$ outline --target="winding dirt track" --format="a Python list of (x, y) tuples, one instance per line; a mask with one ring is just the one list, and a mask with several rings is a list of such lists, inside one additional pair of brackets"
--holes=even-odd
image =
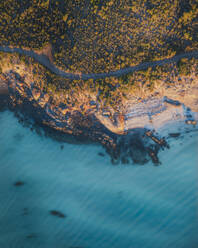
[(181, 54), (174, 56), (170, 58), (156, 61), (148, 62), (143, 63), (136, 66), (129, 67), (125, 68), (115, 71), (103, 73), (98, 73), (94, 74), (94, 73), (89, 74), (85, 74), (69, 73), (61, 70), (57, 68), (54, 64), (50, 62), (47, 56), (39, 54), (31, 50), (26, 50), (19, 48), (12, 48), (4, 46), (0, 46), (0, 51), (12, 53), (16, 52), (17, 53), (29, 56), (33, 58), (38, 62), (50, 70), (54, 73), (63, 77), (73, 79), (81, 79), (85, 80), (90, 79), (96, 79), (115, 76), (119, 76), (132, 72), (139, 70), (145, 69), (149, 67), (153, 67), (179, 61), (182, 58), (188, 58), (197, 57), (198, 59), (198, 51), (194, 51)]

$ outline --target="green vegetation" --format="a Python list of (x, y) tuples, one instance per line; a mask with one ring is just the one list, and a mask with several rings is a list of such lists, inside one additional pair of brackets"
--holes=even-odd
[[(69, 72), (97, 73), (117, 70), (129, 66), (133, 66), (143, 62), (157, 60), (170, 57), (177, 54), (198, 49), (198, 34), (197, 30), (198, 22), (198, 4), (193, 0), (115, 0), (34, 0), (8, 0), (0, 2), (0, 45), (19, 47), (33, 49), (42, 49), (51, 44), (54, 64)], [(174, 69), (180, 76), (188, 76), (195, 63), (195, 59), (181, 59), (178, 63), (155, 67), (121, 76), (94, 80), (72, 80), (63, 78), (52, 73), (32, 59), (25, 56), (12, 54), (8, 63), (12, 64), (14, 56), (27, 65), (34, 65), (34, 74), (42, 77), (42, 87), (50, 94), (64, 92), (70, 96), (68, 102), (78, 101), (77, 97), (72, 100), (72, 92), (86, 91), (97, 95), (97, 101), (105, 106), (117, 107), (129, 94), (144, 87), (148, 92), (152, 92), (157, 82), (162, 79), (166, 79), (167, 84), (172, 82), (170, 75)], [(4, 56), (0, 52), (0, 63)], [(47, 51), (48, 55), (52, 52)]]
[(178, 65), (178, 70), (180, 75), (186, 76), (190, 74), (191, 72), (192, 63), (189, 63), (193, 61), (192, 59), (191, 61), (185, 58), (184, 58), (180, 60), (177, 65)]
[(135, 96), (137, 91), (141, 91), (143, 87), (148, 94), (152, 95), (157, 84), (161, 82), (166, 82), (166, 86), (175, 84), (175, 76), (178, 78), (183, 76), (185, 77), (189, 77), (193, 71), (198, 72), (198, 59), (194, 58), (191, 59), (183, 58), (179, 61), (177, 63), (167, 64), (153, 68), (150, 67), (144, 70), (141, 70), (118, 77), (107, 77), (103, 79), (75, 80), (67, 79), (56, 75), (34, 60), (33, 58), (15, 53), (8, 53), (0, 52), (0, 73), (2, 73), (2, 69), (5, 65), (11, 68), (21, 64), (25, 64), (29, 68), (31, 66), (34, 77), (34, 87), (49, 93), (48, 94), (54, 98), (56, 94), (58, 96), (62, 96), (61, 101), (68, 105), (78, 104), (80, 106), (82, 103), (78, 95), (81, 94), (81, 95), (85, 94), (91, 100), (91, 95), (97, 96), (97, 102), (104, 107), (111, 107), (117, 111), (122, 105), (123, 100), (129, 98), (133, 95)]
[(25, 0), (7, 0), (5, 1), (0, 1), (0, 45), (8, 45), (16, 47), (25, 47), (33, 49), (40, 49), (51, 43), (53, 50), (53, 55), (54, 63), (65, 70), (87, 73), (110, 71), (130, 66), (136, 65), (142, 62), (156, 60), (172, 56), (181, 52), (198, 49), (198, 34), (197, 29), (198, 21), (198, 3), (193, 0), (122, 0), (118, 1), (108, 0)]

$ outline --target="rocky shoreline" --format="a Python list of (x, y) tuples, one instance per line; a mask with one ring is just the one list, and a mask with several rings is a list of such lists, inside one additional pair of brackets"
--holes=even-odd
[[(97, 101), (97, 96), (92, 93), (87, 92), (79, 88), (74, 93), (72, 89), (69, 93), (60, 92), (49, 93), (46, 89), (44, 73), (37, 64), (38, 69), (35, 73), (36, 66), (30, 62), (21, 62), (20, 58), (15, 55), (8, 61), (2, 62), (0, 78), (0, 101), (1, 109), (4, 110), (5, 106), (14, 111), (20, 122), (27, 124), (33, 129), (39, 130), (40, 126), (45, 132), (45, 134), (62, 142), (83, 143), (88, 143), (92, 142), (101, 144), (105, 149), (111, 158), (112, 164), (126, 164), (130, 163), (139, 164), (145, 164), (150, 160), (156, 165), (161, 164), (158, 155), (160, 150), (170, 148), (166, 140), (169, 137), (175, 138), (177, 133), (185, 132), (190, 127), (197, 129), (198, 111), (197, 104), (198, 82), (194, 71), (190, 76), (180, 79), (173, 74), (173, 81), (172, 85), (168, 84), (157, 86), (152, 94), (146, 92), (143, 88), (132, 95), (127, 97), (131, 100), (122, 99), (120, 106), (116, 106), (117, 110), (110, 108), (105, 108)], [(74, 100), (78, 98), (81, 99), (78, 104)]]
[[(60, 129), (60, 123), (55, 128), (54, 124), (50, 127), (50, 118), (43, 109), (35, 105), (35, 102), (30, 102), (26, 99), (21, 98), (21, 95), (17, 94), (9, 87), (9, 93), (4, 100), (0, 99), (0, 105), (4, 106), (3, 111), (5, 107), (12, 111), (13, 111), (21, 124), (25, 125), (36, 132), (41, 135), (44, 130), (44, 135), (57, 140), (61, 142), (78, 143), (84, 144), (89, 143), (99, 143), (104, 147), (107, 153), (111, 157), (111, 161), (113, 165), (134, 163), (133, 164), (145, 165), (150, 159), (154, 165), (160, 165), (158, 154), (160, 150), (169, 149), (169, 146), (166, 137), (161, 137), (158, 133), (153, 130), (144, 128), (135, 128), (130, 130), (124, 134), (117, 134), (110, 131), (103, 125), (100, 123), (94, 115), (84, 116), (79, 112), (75, 112), (77, 113), (71, 117), (73, 122), (72, 128), (72, 132), (67, 132), (67, 128)], [(175, 133), (170, 133), (169, 137), (176, 138), (181, 134)]]
[(53, 122), (52, 126), (46, 123), (50, 123), (50, 118), (42, 108), (33, 102), (29, 102), (28, 99), (23, 99), (19, 94), (9, 87), (9, 94), (4, 96), (0, 95), (0, 101), (1, 111), (8, 109), (14, 112), (20, 123), (26, 126), (40, 134), (44, 131), (45, 135), (61, 142), (78, 143), (86, 144), (87, 143), (100, 143), (105, 148), (106, 152), (110, 155), (112, 164), (127, 164), (133, 162), (133, 163), (142, 165), (146, 163), (151, 159), (155, 165), (161, 164), (157, 155), (160, 149), (170, 148), (164, 138), (160, 138), (149, 130), (142, 128), (131, 130), (125, 134), (119, 135), (110, 131), (96, 119), (95, 115), (83, 116), (80, 112), (76, 112), (76, 114), (71, 117), (73, 122), (72, 128), (72, 133), (68, 131), (65, 127), (60, 130), (60, 124), (55, 127)]

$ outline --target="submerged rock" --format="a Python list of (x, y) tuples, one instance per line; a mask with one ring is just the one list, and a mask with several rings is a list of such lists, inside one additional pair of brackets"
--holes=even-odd
[(104, 157), (106, 155), (104, 153), (100, 152), (98, 154), (99, 156)]
[(28, 235), (25, 237), (28, 239), (36, 238), (38, 236), (34, 233), (32, 233)]
[(13, 185), (18, 187), (19, 186), (23, 186), (25, 183), (22, 181), (18, 181), (14, 183), (15, 184)]
[(50, 213), (51, 215), (61, 218), (65, 218), (66, 216), (62, 213), (59, 211), (55, 210), (51, 210)]
[(182, 134), (180, 133), (169, 133), (169, 136), (172, 137), (176, 138), (180, 136)]

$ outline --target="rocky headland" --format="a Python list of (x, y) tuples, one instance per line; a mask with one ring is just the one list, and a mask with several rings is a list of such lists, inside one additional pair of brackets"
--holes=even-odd
[[(112, 77), (108, 75), (108, 81), (111, 86), (111, 91), (101, 97), (102, 91), (98, 85), (99, 79), (95, 79), (93, 74), (91, 79), (79, 79), (67, 78), (50, 71), (48, 66), (42, 65), (34, 58), (16, 53), (1, 52), (0, 57), (0, 96), (2, 109), (5, 105), (16, 112), (18, 116), (24, 120), (28, 118), (32, 120), (38, 125), (42, 127), (55, 138), (70, 142), (96, 142), (102, 144), (111, 158), (113, 164), (134, 162), (132, 163), (144, 164), (151, 159), (155, 165), (161, 164), (157, 155), (160, 149), (169, 148), (167, 140), (169, 137), (176, 138), (182, 133), (191, 130), (197, 130), (198, 110), (198, 65), (196, 56), (188, 58), (180, 56), (178, 60), (174, 60), (151, 67), (149, 65), (142, 70), (141, 66), (129, 74), (123, 73), (117, 77)], [(99, 81), (102, 86), (104, 81)], [(51, 63), (47, 57), (44, 58)], [(109, 102), (109, 94), (111, 95)]]
[(20, 122), (27, 123), (33, 129), (32, 125), (42, 127), (46, 134), (68, 142), (94, 142), (102, 144), (110, 155), (114, 164), (131, 162), (141, 164), (151, 160), (156, 164), (160, 163), (158, 156), (159, 149), (169, 148), (168, 138), (177, 138), (181, 133), (197, 130), (198, 110), (198, 37), (197, 27), (198, 5), (194, 0), (175, 0), (171, 1), (151, 0), (121, 0), (117, 1), (107, 0), (57, 0), (29, 1), (7, 0), (0, 3), (0, 109), (4, 110), (6, 106), (15, 112)]

